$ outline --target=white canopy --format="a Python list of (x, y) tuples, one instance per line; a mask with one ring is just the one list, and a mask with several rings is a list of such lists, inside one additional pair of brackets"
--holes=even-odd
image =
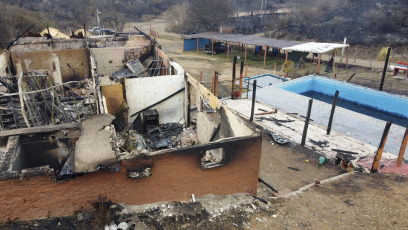
[(350, 46), (346, 44), (329, 43), (325, 43), (307, 42), (309, 43), (305, 43), (289, 47), (286, 47), (282, 48), (283, 50), (294, 51), (306, 52), (315, 53), (323, 53), (328, 52), (337, 48), (344, 48)]

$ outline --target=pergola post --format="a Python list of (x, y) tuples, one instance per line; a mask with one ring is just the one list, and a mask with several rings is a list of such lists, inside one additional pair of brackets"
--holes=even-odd
[(197, 37), (197, 53), (199, 53), (199, 37)]
[(288, 61), (288, 50), (286, 50), (285, 54), (286, 52), (286, 60), (284, 61)]
[(213, 39), (211, 39), (212, 47), (212, 57), (214, 54), (214, 52), (213, 47), (214, 49), (213, 44)]
[(267, 46), (265, 46), (264, 57), (264, 68), (266, 65), (266, 58), (267, 50)]
[(320, 66), (321, 58), (321, 54), (320, 52), (318, 56), (318, 61), (317, 72), (319, 75), (320, 71)]
[(245, 44), (245, 57), (244, 61), (245, 59), (244, 64), (246, 64), (247, 48), (247, 46), (249, 45)]
[(346, 68), (348, 68), (348, 59), (349, 51), (349, 47), (347, 47), (346, 50)]

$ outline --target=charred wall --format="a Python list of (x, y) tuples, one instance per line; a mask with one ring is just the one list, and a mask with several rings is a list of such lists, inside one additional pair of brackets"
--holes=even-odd
[[(36, 71), (42, 74), (48, 74), (52, 75), (56, 72), (60, 72), (61, 76), (62, 82), (83, 80), (90, 75), (89, 70), (89, 57), (87, 49), (70, 49), (68, 50), (45, 51), (41, 51), (18, 53), (13, 53), (12, 56), (14, 63), (19, 62), (21, 63), (22, 70), (24, 73), (32, 71)], [(59, 82), (54, 78), (55, 81)]]

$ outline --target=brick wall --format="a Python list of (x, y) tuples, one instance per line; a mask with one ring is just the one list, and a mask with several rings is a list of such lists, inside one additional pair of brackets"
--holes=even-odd
[[(68, 181), (53, 182), (49, 172), (45, 170), (40, 173), (26, 173), (19, 179), (0, 179), (0, 221), (7, 221), (8, 218), (12, 219), (26, 220), (51, 216), (71, 215), (77, 210), (90, 208), (88, 201), (95, 201), (99, 194), (105, 195), (114, 202), (136, 205), (168, 200), (176, 200), (185, 201), (190, 199), (192, 194), (198, 196), (206, 194), (220, 194), (247, 193), (256, 196), (262, 140), (261, 136), (254, 136), (243, 138), (236, 138), (225, 141), (186, 148), (181, 150), (175, 149), (156, 155), (140, 159), (124, 160), (120, 162), (120, 172), (100, 172), (84, 174)], [(224, 146), (226, 152), (227, 164), (221, 167), (203, 170), (200, 169), (200, 161), (203, 151)], [(152, 176), (146, 178), (136, 179), (129, 179), (126, 172), (144, 167), (151, 167)]]

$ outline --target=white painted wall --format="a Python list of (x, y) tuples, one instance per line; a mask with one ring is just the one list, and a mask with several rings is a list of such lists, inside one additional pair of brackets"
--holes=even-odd
[(8, 64), (7, 66), (8, 60), (7, 62), (8, 56), (6, 52), (2, 52), (4, 53), (0, 54), (0, 76), (6, 76), (6, 71)]
[[(133, 122), (136, 117), (130, 117), (133, 114), (159, 101), (181, 89), (181, 88), (185, 87), (184, 75), (169, 75), (167, 76), (150, 77), (125, 79), (126, 99), (129, 107), (129, 122)], [(185, 93), (181, 91), (180, 93), (152, 108), (153, 109), (157, 109), (159, 113), (159, 119), (160, 123), (177, 122), (183, 118), (184, 118), (184, 113)]]

